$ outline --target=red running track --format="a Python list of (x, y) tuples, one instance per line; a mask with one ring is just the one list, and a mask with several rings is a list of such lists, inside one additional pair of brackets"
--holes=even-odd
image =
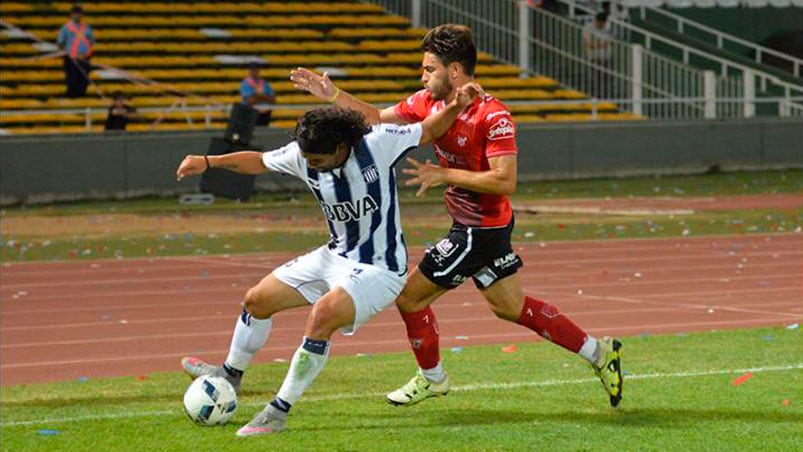
[[(276, 266), (291, 258), (290, 254), (110, 260), (3, 265), (0, 280), (0, 375), (4, 385), (114, 376), (140, 375), (155, 371), (177, 370), (180, 358), (190, 353), (216, 362), (224, 359), (243, 292)], [(551, 301), (592, 334), (622, 336), (792, 324), (803, 320), (803, 234), (775, 234), (694, 238), (555, 242), (518, 245), (517, 250), (526, 263), (521, 275), (525, 291)], [(434, 306), (439, 316), (443, 347), (540, 340), (527, 329), (494, 318), (471, 282), (437, 300)], [(390, 308), (362, 327), (354, 337), (335, 336), (333, 354), (377, 353), (408, 350), (406, 335), (396, 309)], [(258, 355), (256, 363), (290, 358), (299, 342), (308, 308), (277, 314), (269, 344)], [(422, 250), (412, 249), (411, 256), (416, 261)]]

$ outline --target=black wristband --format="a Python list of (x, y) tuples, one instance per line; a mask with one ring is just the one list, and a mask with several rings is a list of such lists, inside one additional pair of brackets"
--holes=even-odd
[(209, 160), (207, 155), (204, 155), (204, 157), (206, 165), (206, 170), (204, 171), (208, 171), (211, 167)]

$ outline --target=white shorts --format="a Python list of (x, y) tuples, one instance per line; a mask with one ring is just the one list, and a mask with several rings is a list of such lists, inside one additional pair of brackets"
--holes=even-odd
[(353, 325), (340, 329), (344, 335), (351, 335), (364, 323), (392, 304), (403, 288), (406, 278), (395, 273), (372, 265), (356, 262), (338, 255), (329, 250), (327, 246), (322, 246), (311, 252), (288, 262), (274, 270), (272, 274), (278, 279), (298, 291), (312, 305), (334, 287), (341, 287), (352, 297), (355, 307), (355, 320)]

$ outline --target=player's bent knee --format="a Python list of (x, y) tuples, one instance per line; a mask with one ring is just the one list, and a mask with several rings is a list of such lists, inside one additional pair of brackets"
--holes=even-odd
[(255, 287), (248, 290), (244, 298), (243, 303), (245, 310), (255, 318), (260, 319), (264, 319), (268, 318), (275, 313), (275, 309), (272, 309), (270, 301), (270, 297), (265, 296)]
[(404, 291), (396, 298), (395, 302), (398, 308), (401, 312), (406, 313), (417, 312), (427, 307), (429, 303), (411, 296)]
[(497, 318), (504, 320), (516, 322), (519, 317), (520, 312), (513, 310), (506, 306), (498, 306), (491, 304), (490, 306), (492, 311)]
[(333, 310), (329, 307), (322, 307), (319, 309), (313, 309), (308, 320), (305, 334), (309, 337), (320, 339), (328, 339), (338, 329), (346, 325), (346, 322), (339, 318)]
[(307, 320), (305, 335), (318, 339), (327, 339), (336, 331), (340, 328), (353, 324), (356, 313), (353, 303), (350, 299), (320, 299), (313, 307)]

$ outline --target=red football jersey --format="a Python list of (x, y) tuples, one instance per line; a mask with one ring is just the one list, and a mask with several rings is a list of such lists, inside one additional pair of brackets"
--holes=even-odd
[[(490, 170), (488, 158), (517, 153), (516, 128), (510, 113), (502, 103), (487, 93), (483, 98), (478, 98), (463, 111), (447, 133), (435, 142), (433, 147), (441, 166), (446, 167), (480, 172)], [(445, 193), (445, 199), (448, 211), (455, 221), (466, 226), (483, 227), (495, 227), (507, 225), (511, 221), (512, 212), (508, 196), (480, 193), (449, 185)], [(395, 106), (395, 113), (408, 122), (420, 122), (427, 116), (444, 108), (445, 102), (432, 100), (429, 92), (424, 89), (412, 95)]]

